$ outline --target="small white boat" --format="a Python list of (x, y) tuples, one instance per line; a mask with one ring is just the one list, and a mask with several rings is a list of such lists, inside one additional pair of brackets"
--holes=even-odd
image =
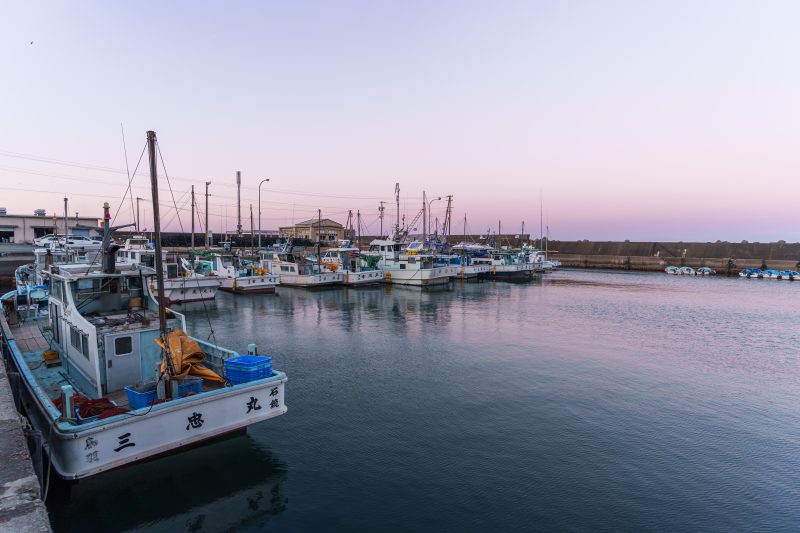
[(702, 276), (706, 276), (715, 275), (716, 273), (717, 272), (709, 267), (701, 267), (696, 270), (696, 275)]
[(534, 279), (534, 272), (535, 264), (525, 261), (524, 256), (507, 250), (500, 250), (494, 249), (488, 251), (486, 255), (482, 256), (477, 256), (473, 258), (473, 264), (482, 265), (489, 265), (490, 271), (481, 274), (478, 278), (502, 281), (528, 281)]
[(370, 257), (363, 257), (359, 248), (350, 246), (346, 240), (342, 246), (328, 249), (321, 257), (321, 264), (331, 272), (339, 272), (343, 274), (343, 284), (347, 286), (358, 286), (379, 284), (385, 282), (386, 272), (376, 267), (377, 261)]
[(207, 277), (218, 277), (221, 281), (220, 290), (231, 292), (237, 294), (250, 294), (273, 293), (280, 280), (278, 275), (270, 273), (258, 264), (233, 255), (221, 254), (212, 254), (206, 258), (182, 259), (182, 265), (185, 270)]
[[(180, 260), (177, 254), (164, 252), (164, 291), (163, 298), (166, 305), (191, 302), (213, 300), (222, 283), (221, 279), (214, 277), (203, 276), (194, 272), (185, 271), (180, 264)], [(126, 261), (134, 266), (138, 265), (155, 268), (155, 251), (149, 244), (147, 239), (142, 236), (135, 236), (126, 240), (124, 246), (118, 251), (117, 255), (122, 261)], [(155, 288), (151, 286), (151, 291), (155, 292)]]
[(415, 250), (404, 250), (402, 244), (392, 239), (377, 239), (370, 242), (370, 250), (363, 255), (374, 257), (378, 268), (385, 271), (386, 281), (391, 284), (406, 285), (421, 287), (443, 287), (449, 285), (451, 277), (458, 275), (456, 267), (448, 266), (434, 266), (434, 255), (426, 252), (419, 253)]
[(342, 284), (344, 280), (344, 274), (340, 272), (335, 272), (326, 268), (319, 262), (311, 261), (304, 257), (294, 255), (290, 250), (283, 249), (279, 251), (260, 251), (260, 266), (270, 272), (279, 276), (280, 285), (309, 288), (329, 286)]
[(679, 275), (696, 275), (696, 271), (691, 267), (685, 266), (679, 268)]
[(666, 267), (665, 272), (670, 275), (678, 275), (680, 274), (679, 269), (680, 271), (679, 267), (674, 266), (670, 266)]

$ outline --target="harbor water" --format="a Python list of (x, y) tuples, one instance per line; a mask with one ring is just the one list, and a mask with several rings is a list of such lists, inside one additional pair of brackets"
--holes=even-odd
[(800, 515), (800, 282), (686, 277), (643, 273), (562, 271), (531, 284), (472, 283), (437, 293), (391, 287), (310, 291), (280, 287), (277, 295), (237, 296), (220, 293), (214, 302), (183, 305), (191, 333), (243, 351), (251, 341), (289, 376), (286, 415), (252, 427), (248, 431), (179, 453), (70, 484), (52, 479), (47, 502), (55, 530), (84, 531), (516, 531), (797, 530)]

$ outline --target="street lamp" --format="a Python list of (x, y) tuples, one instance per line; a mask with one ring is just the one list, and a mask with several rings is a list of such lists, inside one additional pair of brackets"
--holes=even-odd
[[(427, 211), (428, 219), (428, 223), (427, 225), (428, 231), (429, 233), (432, 227), (431, 224), (431, 204), (436, 201), (441, 200), (442, 200), (442, 197), (438, 197), (433, 199), (428, 202), (428, 207)], [(425, 245), (425, 242), (423, 242), (423, 245)]]
[(262, 213), (261, 208), (261, 185), (266, 182), (268, 182), (271, 180), (268, 178), (262, 180), (259, 184), (258, 191), (258, 215), (259, 221), (258, 227), (259, 231), (258, 242), (258, 247), (261, 248), (261, 238), (262, 234), (261, 225), (261, 217)]

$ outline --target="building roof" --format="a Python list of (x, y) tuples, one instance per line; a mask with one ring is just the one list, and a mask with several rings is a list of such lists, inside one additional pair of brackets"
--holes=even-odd
[(318, 224), (321, 226), (334, 226), (344, 228), (341, 224), (330, 219), (324, 218), (320, 220), (316, 218), (300, 222), (295, 224), (294, 226), (317, 226)]

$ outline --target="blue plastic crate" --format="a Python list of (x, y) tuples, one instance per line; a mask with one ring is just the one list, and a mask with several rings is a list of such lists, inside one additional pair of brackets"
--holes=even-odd
[(227, 380), (233, 384), (238, 384), (245, 383), (272, 376), (272, 358), (267, 356), (247, 355), (238, 355), (224, 360), (224, 375)]
[(133, 409), (137, 409), (151, 405), (156, 399), (157, 392), (154, 384), (152, 390), (142, 392), (137, 390), (132, 386), (126, 386), (124, 389), (126, 393), (129, 407)]
[(188, 376), (178, 381), (178, 396), (183, 397), (190, 393), (199, 394), (202, 390), (202, 378), (194, 376)]

